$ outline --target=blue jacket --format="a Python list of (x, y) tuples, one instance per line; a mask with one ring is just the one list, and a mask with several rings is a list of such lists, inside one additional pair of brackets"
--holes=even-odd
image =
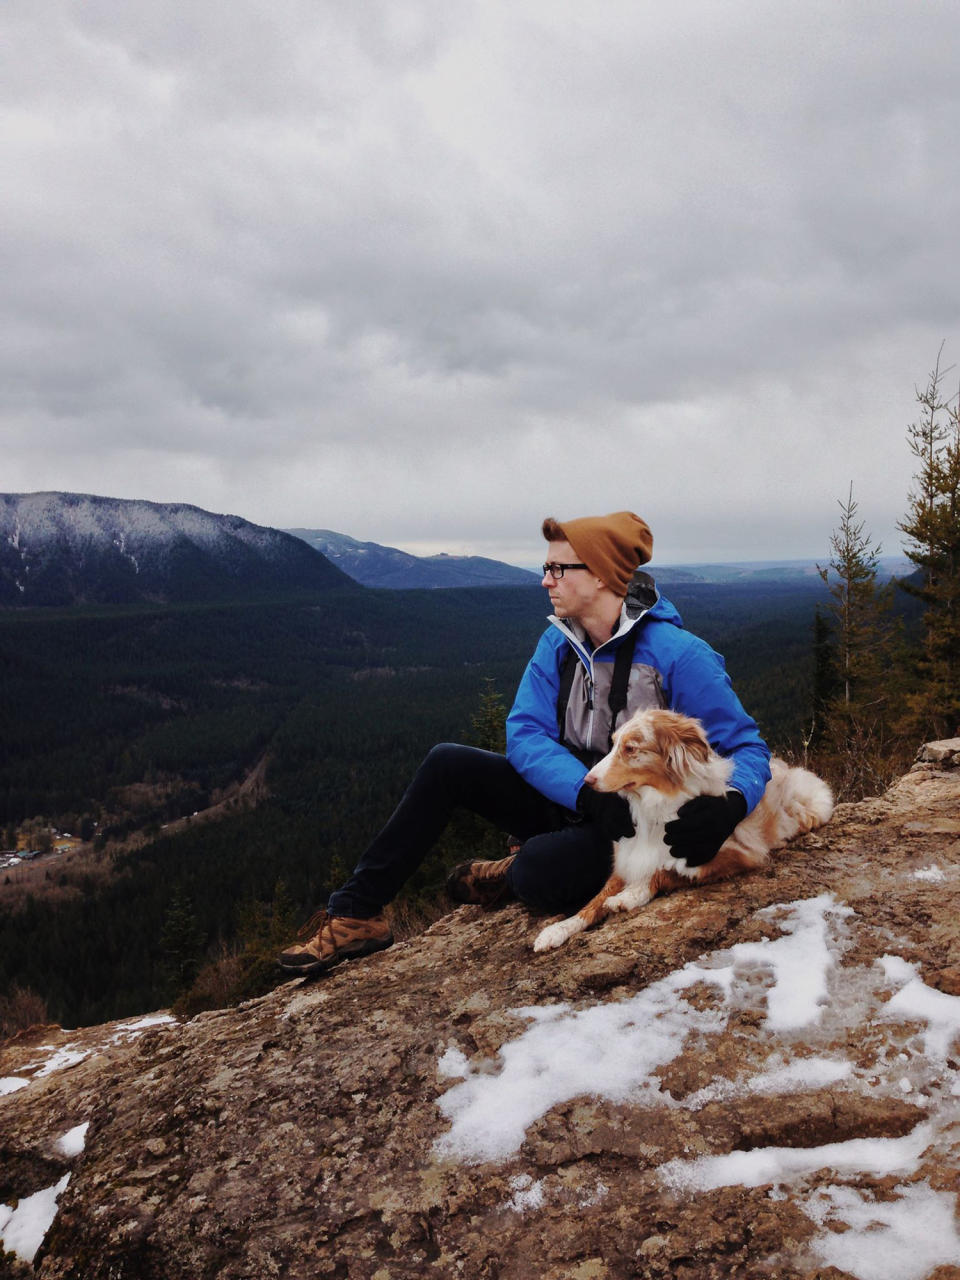
[[(617, 720), (618, 726), (638, 710), (653, 706), (667, 707), (700, 720), (715, 751), (735, 762), (730, 785), (743, 793), (749, 813), (758, 802), (770, 777), (770, 753), (754, 721), (745, 711), (732, 688), (722, 657), (702, 640), (685, 630), (677, 609), (658, 593), (650, 576), (638, 572), (622, 609), (620, 625), (612, 638), (594, 652), (583, 631), (553, 617), (525, 671), (507, 721), (507, 756), (514, 768), (543, 795), (573, 811), (588, 768), (574, 751), (596, 760), (608, 751), (611, 730), (607, 701), (616, 650), (624, 642), (635, 644), (626, 709)], [(561, 668), (571, 647), (578, 658), (562, 740), (557, 709)]]

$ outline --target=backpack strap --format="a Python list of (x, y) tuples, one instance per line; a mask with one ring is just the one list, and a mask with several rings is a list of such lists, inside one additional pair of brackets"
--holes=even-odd
[(557, 703), (557, 721), (560, 741), (563, 740), (567, 708), (577, 664), (579, 660), (572, 646), (568, 646), (565, 656), (561, 664)]
[(635, 652), (636, 638), (635, 633), (622, 643), (617, 650), (614, 661), (614, 669), (608, 699), (610, 714), (610, 740), (611, 746), (617, 718), (627, 705), (629, 682)]

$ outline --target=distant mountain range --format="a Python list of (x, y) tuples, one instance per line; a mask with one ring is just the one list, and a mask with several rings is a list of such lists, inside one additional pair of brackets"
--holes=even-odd
[(0, 606), (40, 606), (194, 601), (243, 596), (280, 590), (320, 590), (352, 584), (351, 579), (301, 540), (279, 530), (259, 526), (235, 516), (213, 514), (193, 506), (50, 492), (0, 495)]
[[(533, 585), (540, 582), (540, 570), (521, 568), (496, 560), (475, 556), (438, 555), (419, 557), (398, 549), (328, 530), (293, 528), (285, 531), (302, 539), (324, 555), (357, 582), (367, 586), (393, 589)], [(657, 582), (665, 584), (734, 584), (762, 586), (765, 582), (814, 585), (818, 582), (817, 563), (813, 560), (758, 560), (726, 563), (698, 563), (681, 566), (651, 565), (647, 567)], [(914, 568), (903, 557), (885, 557), (880, 560), (878, 576), (882, 582), (894, 575), (905, 576)]]
[[(275, 529), (257, 525), (236, 516), (214, 514), (186, 504), (167, 504), (58, 492), (0, 495), (0, 607), (198, 601), (248, 597), (282, 590), (324, 590), (335, 586), (416, 589), (534, 586), (540, 582), (540, 572), (480, 556), (436, 555), (423, 557), (325, 529)], [(762, 587), (764, 583), (817, 583), (814, 561), (757, 561), (740, 563), (649, 566), (656, 580), (665, 584), (741, 584)], [(889, 556), (880, 563), (880, 578), (909, 573), (912, 567), (904, 560)]]
[(299, 538), (318, 551), (357, 582), (365, 586), (395, 589), (539, 585), (540, 577), (537, 573), (495, 560), (477, 556), (436, 555), (421, 557), (372, 542), (362, 542), (350, 536), (323, 529), (290, 529), (285, 531)]
[[(819, 577), (818, 562), (811, 560), (759, 560), (739, 562), (690, 564), (682, 566), (650, 566), (649, 571), (659, 583), (696, 583), (761, 585), (765, 582), (793, 584), (816, 583)], [(884, 582), (894, 576), (905, 577), (914, 571), (914, 566), (904, 557), (881, 557), (878, 564), (878, 580)], [(821, 563), (825, 566), (830, 562), (826, 555)]]

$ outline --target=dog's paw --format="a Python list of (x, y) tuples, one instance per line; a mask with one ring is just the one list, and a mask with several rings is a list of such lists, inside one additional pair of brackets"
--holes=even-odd
[(577, 916), (545, 927), (538, 935), (533, 944), (534, 952), (542, 952), (560, 947), (571, 937), (582, 930), (584, 926)]
[(612, 912), (623, 912), (630, 911), (647, 904), (651, 900), (652, 896), (647, 889), (636, 886), (631, 886), (606, 900), (606, 908)]

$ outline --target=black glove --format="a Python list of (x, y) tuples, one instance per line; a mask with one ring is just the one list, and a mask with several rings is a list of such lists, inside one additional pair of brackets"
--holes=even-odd
[(746, 801), (741, 792), (730, 790), (723, 796), (700, 795), (682, 805), (675, 819), (665, 825), (664, 839), (673, 857), (686, 859), (688, 866), (700, 866), (710, 861), (747, 813)]
[(579, 793), (577, 799), (577, 810), (588, 821), (595, 824), (612, 842), (635, 834), (635, 827), (627, 800), (619, 794), (612, 792), (598, 792), (584, 784)]

